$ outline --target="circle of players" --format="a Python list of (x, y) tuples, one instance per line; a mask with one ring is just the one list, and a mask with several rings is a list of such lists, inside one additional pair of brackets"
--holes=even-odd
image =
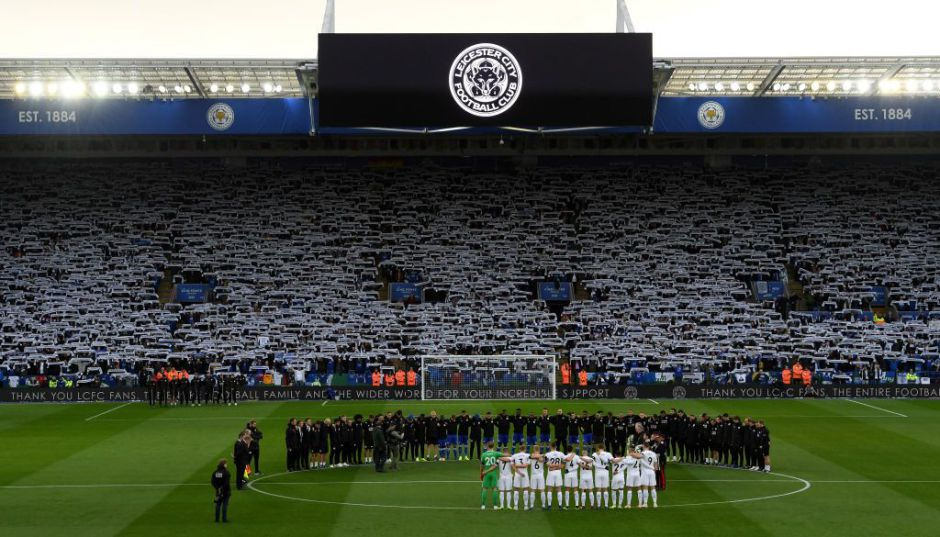
[[(485, 509), (487, 489), (493, 489), (493, 508), (517, 508), (521, 496), (524, 510), (535, 507), (535, 493), (539, 491), (543, 510), (552, 508), (552, 492), (556, 493), (558, 508), (570, 508), (570, 495), (574, 493), (574, 508), (630, 508), (633, 490), (637, 491), (638, 506), (657, 505), (656, 491), (666, 488), (665, 468), (668, 462), (686, 462), (770, 472), (770, 434), (763, 421), (724, 414), (717, 416), (687, 414), (682, 410), (671, 409), (648, 415), (630, 410), (624, 414), (556, 411), (552, 416), (546, 408), (538, 415), (517, 410), (513, 416), (502, 410), (498, 414), (470, 415), (465, 411), (448, 417), (435, 413), (405, 416), (401, 410), (384, 414), (383, 428), (402, 440), (391, 444), (396, 459), (416, 461), (481, 460), (481, 477), (484, 486), (480, 506)], [(372, 430), (378, 416), (359, 416), (319, 420), (290, 419), (286, 434), (288, 471), (337, 467), (373, 462)], [(543, 469), (548, 468), (547, 481)]]

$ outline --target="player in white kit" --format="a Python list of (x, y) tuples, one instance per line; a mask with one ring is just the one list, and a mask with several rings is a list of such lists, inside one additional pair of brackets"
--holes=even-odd
[(513, 469), (512, 459), (504, 451), (504, 456), (498, 459), (499, 477), (497, 485), (497, 489), (499, 493), (499, 507), (494, 508), (497, 509), (509, 508), (512, 490), (514, 467)]
[(538, 445), (533, 445), (533, 450), (530, 456), (530, 476), (529, 499), (529, 503), (534, 509), (536, 492), (540, 493), (541, 508), (546, 511), (550, 505), (550, 499), (546, 502), (546, 483), (544, 471), (545, 464), (545, 456), (540, 453), (540, 449)]
[(628, 466), (635, 459), (629, 458), (619, 457), (612, 460), (611, 471), (612, 475), (611, 484), (611, 490), (613, 498), (613, 507), (618, 509), (623, 507), (625, 481), (625, 477), (624, 473)]
[(548, 509), (550, 510), (552, 506), (552, 493), (556, 493), (559, 509), (564, 507), (562, 491), (564, 484), (562, 473), (568, 459), (564, 453), (556, 450), (552, 450), (544, 455), (544, 460), (547, 467), (548, 473), (546, 485), (548, 489), (547, 493)]
[(613, 455), (604, 450), (603, 444), (597, 444), (595, 452), (591, 455), (595, 469), (594, 482), (594, 491), (597, 502), (597, 508), (601, 508), (601, 500), (603, 497), (603, 508), (610, 508), (610, 497), (609, 493), (610, 483), (610, 478), (609, 467), (614, 459)]
[(565, 497), (564, 508), (567, 509), (570, 505), (569, 496), (572, 492), (574, 496), (574, 504), (576, 508), (579, 506), (579, 495), (578, 490), (580, 461), (580, 457), (572, 450), (566, 457), (564, 480), (565, 492)]
[(656, 472), (659, 468), (658, 459), (658, 455), (652, 451), (647, 443), (644, 443), (640, 461), (641, 469), (641, 490), (642, 500), (640, 508), (644, 508), (648, 507), (648, 499), (652, 497), (653, 508), (657, 508)]
[(512, 510), (518, 510), (520, 493), (523, 498), (523, 509), (528, 511), (531, 507), (529, 505), (529, 489), (530, 485), (529, 478), (529, 469), (530, 457), (528, 453), (524, 451), (524, 446), (520, 444), (517, 448), (517, 452), (511, 457), (514, 470), (513, 477), (513, 501)]
[(641, 485), (641, 478), (642, 471), (640, 459), (642, 459), (642, 446), (637, 446), (634, 451), (628, 454), (624, 461), (627, 465), (627, 474), (626, 478), (627, 496), (625, 508), (631, 509), (632, 497), (635, 489), (638, 493), (638, 505), (640, 502), (640, 494), (639, 490)]
[(579, 484), (580, 494), (580, 509), (584, 509), (587, 506), (586, 499), (590, 502), (592, 510), (595, 508), (594, 486), (594, 477), (593, 473), (594, 459), (588, 456), (587, 450), (582, 450), (582, 454), (579, 458), (580, 472)]

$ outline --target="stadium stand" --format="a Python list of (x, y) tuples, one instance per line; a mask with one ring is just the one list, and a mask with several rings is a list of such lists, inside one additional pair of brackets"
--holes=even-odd
[[(80, 383), (134, 384), (151, 368), (169, 363), (196, 373), (240, 372), (252, 383), (371, 384), (373, 371), (385, 375), (417, 368), (422, 354), (557, 354), (571, 383), (730, 382), (781, 382), (781, 371), (798, 362), (821, 382), (925, 382), (937, 377), (940, 361), (940, 188), (933, 166), (842, 166), (837, 169), (792, 168), (707, 170), (695, 167), (647, 164), (627, 169), (551, 168), (509, 173), (488, 173), (431, 167), (409, 171), (292, 168), (269, 162), (247, 169), (221, 169), (205, 163), (34, 163), (5, 167), (0, 242), (0, 375), (5, 383), (40, 384), (57, 377)], [(572, 282), (575, 294), (571, 303), (548, 303), (537, 298), (539, 282)], [(422, 291), (423, 300), (388, 301), (392, 283), (406, 283)], [(198, 291), (192, 303), (180, 299), (186, 285)]]

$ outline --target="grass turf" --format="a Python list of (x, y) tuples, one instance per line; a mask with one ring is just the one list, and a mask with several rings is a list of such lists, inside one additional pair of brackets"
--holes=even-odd
[[(426, 535), (449, 534), (499, 536), (631, 533), (655, 535), (740, 536), (789, 535), (934, 535), (940, 525), (940, 401), (886, 400), (830, 400), (642, 401), (422, 403), (418, 402), (244, 403), (237, 407), (212, 407), (151, 409), (145, 404), (32, 404), (0, 406), (0, 430), (5, 442), (0, 457), (0, 536), (207, 535)], [(288, 417), (321, 417), (402, 409), (412, 414), (436, 409), (441, 413), (551, 408), (652, 412), (675, 405), (693, 413), (732, 413), (765, 419), (771, 432), (774, 475), (670, 463), (668, 490), (659, 494), (660, 509), (654, 511), (480, 512), (478, 462), (404, 464), (398, 473), (376, 474), (367, 466), (286, 474), (283, 432)], [(249, 418), (256, 418), (264, 434), (261, 465), (265, 475), (253, 481), (254, 490), (233, 491), (228, 526), (212, 523), (212, 491), (207, 481), (218, 459), (230, 455), (235, 436)]]

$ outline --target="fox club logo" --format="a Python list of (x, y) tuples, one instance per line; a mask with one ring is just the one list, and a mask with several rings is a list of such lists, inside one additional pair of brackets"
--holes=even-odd
[(505, 112), (515, 104), (521, 91), (523, 82), (522, 71), (519, 63), (511, 52), (501, 46), (489, 43), (479, 43), (466, 48), (454, 59), (449, 72), (449, 83), (451, 94), (459, 106), (468, 113), (480, 117), (494, 117)]
[(234, 110), (228, 105), (224, 103), (215, 103), (207, 110), (207, 121), (211, 128), (217, 131), (224, 131), (231, 127), (234, 122), (235, 118)]
[(701, 126), (707, 129), (715, 129), (721, 126), (725, 119), (725, 110), (721, 104), (715, 101), (707, 101), (698, 108), (697, 115), (698, 120)]
[(636, 387), (632, 386), (627, 386), (624, 391), (624, 397), (627, 399), (636, 399), (638, 395), (638, 391)]
[(685, 387), (680, 386), (676, 386), (673, 390), (673, 399), (684, 399), (687, 395)]

